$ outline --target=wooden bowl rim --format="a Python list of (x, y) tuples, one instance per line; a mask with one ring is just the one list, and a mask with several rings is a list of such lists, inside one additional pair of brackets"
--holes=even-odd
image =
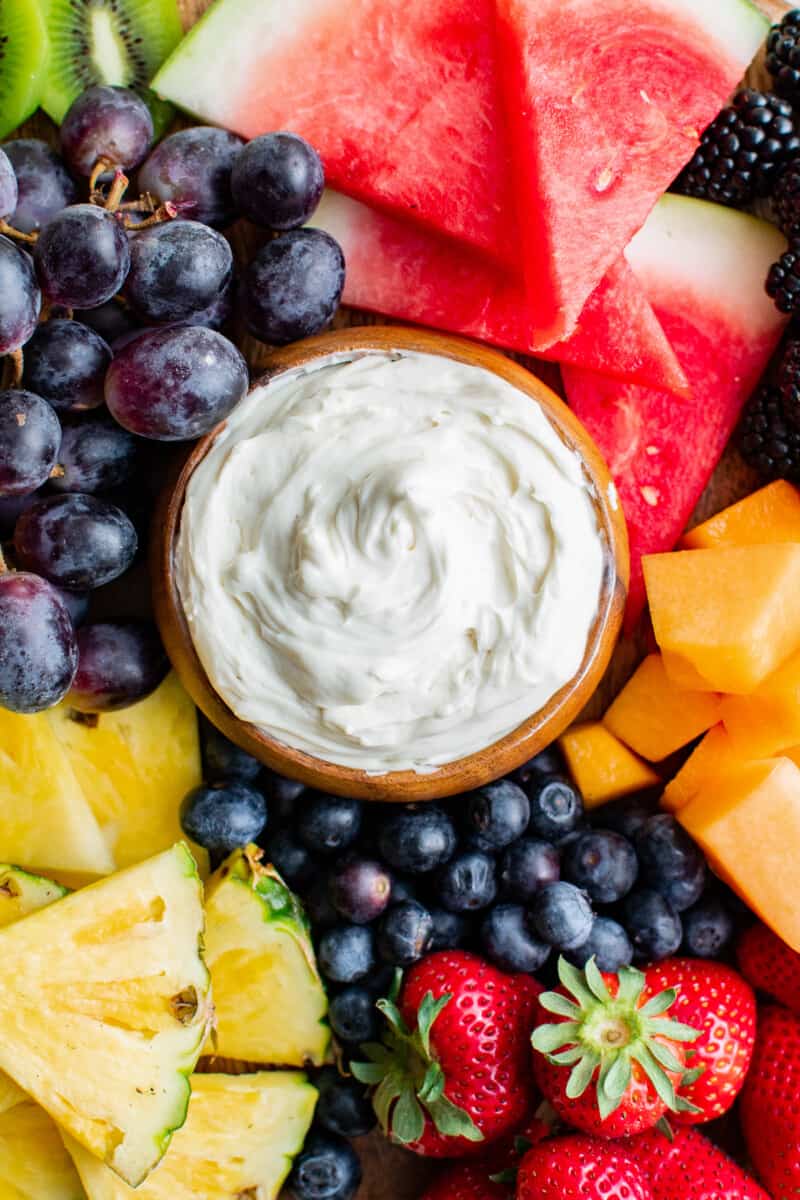
[(621, 629), (629, 574), (627, 532), (616, 490), (603, 458), (587, 432), (561, 399), (530, 371), (497, 350), (461, 338), (392, 326), (369, 326), (325, 333), (274, 351), (266, 370), (252, 383), (250, 391), (264, 387), (285, 373), (369, 353), (417, 353), (441, 356), (491, 371), (537, 401), (566, 446), (579, 454), (592, 491), (607, 562), (599, 605), (579, 670), (547, 703), (503, 738), (471, 754), (423, 774), (407, 770), (374, 774), (326, 761), (289, 746), (236, 716), (214, 689), (196, 652), (177, 589), (174, 567), (174, 550), (187, 486), (192, 473), (224, 429), (225, 421), (192, 446), (177, 466), (159, 502), (152, 544), (152, 576), (156, 619), (174, 667), (199, 709), (229, 738), (277, 772), (321, 790), (364, 799), (409, 801), (441, 798), (478, 787), (517, 768), (557, 737), (584, 707), (604, 673)]

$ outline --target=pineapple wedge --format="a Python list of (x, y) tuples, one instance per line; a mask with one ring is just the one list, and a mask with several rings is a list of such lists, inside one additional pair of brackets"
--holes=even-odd
[(0, 928), (12, 924), (20, 919), (49, 905), (67, 894), (67, 889), (56, 882), (29, 873), (15, 866), (0, 863)]
[(47, 714), (21, 715), (0, 709), (0, 860), (14, 862), (31, 869), (85, 872), (94, 877), (114, 871), (114, 860), (98, 823), (76, 778), (67, 755), (54, 735)]
[(261, 866), (259, 847), (251, 846), (233, 853), (208, 882), (206, 897), (206, 959), (211, 973), (217, 1022), (215, 1039), (204, 1052), (251, 1062), (289, 1066), (318, 1065), (326, 1061), (331, 1035), (326, 1019), (327, 999), (317, 970), (306, 917), (298, 901), (272, 866)]
[(65, 1143), (71, 1154), (90, 1200), (274, 1200), (290, 1168), (294, 1156), (300, 1151), (312, 1119), (317, 1093), (300, 1072), (262, 1072), (248, 1075), (196, 1075), (192, 1082), (192, 1095), (186, 1124), (176, 1135), (163, 1161), (140, 1188), (133, 1190), (71, 1138), (65, 1136)]
[(204, 1043), (210, 1019), (209, 976), (200, 954), (203, 925), (202, 888), (189, 848), (180, 843), (165, 853), (89, 887), (0, 930), (0, 1067), (52, 1116), (59, 1125), (133, 1187), (142, 1182), (167, 1150), (172, 1132), (184, 1123), (190, 1092), (189, 1079)]
[[(169, 675), (152, 695), (123, 710), (99, 715), (95, 725), (74, 719), (67, 705), (61, 705), (46, 715), (94, 814), (118, 868), (126, 867), (161, 852), (182, 838), (178, 811), (185, 794), (200, 783), (202, 775), (196, 709), (174, 673)], [(191, 847), (203, 874), (207, 871), (207, 852)]]
[(84, 1200), (85, 1194), (76, 1170), (55, 1125), (46, 1112), (5, 1077), (0, 1080), (0, 1197), (4, 1200)]

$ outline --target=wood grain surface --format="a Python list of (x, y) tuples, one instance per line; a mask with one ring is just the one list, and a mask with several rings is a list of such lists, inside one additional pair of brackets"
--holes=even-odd
[[(413, 1200), (420, 1195), (436, 1165), (391, 1145), (377, 1133), (356, 1141), (365, 1176), (356, 1200)], [(733, 449), (728, 449), (690, 521), (691, 526), (751, 491), (757, 483), (755, 475), (746, 467)], [(629, 676), (644, 653), (645, 633), (621, 641), (604, 679), (585, 711), (586, 716), (599, 715)], [(141, 594), (126, 576), (125, 586), (107, 589), (106, 605), (119, 616), (135, 615), (141, 608)], [(245, 260), (251, 255), (259, 235), (240, 224), (231, 231), (231, 240), (237, 255)], [(269, 361), (269, 349), (242, 333), (240, 344), (253, 370), (266, 367)], [(334, 322), (334, 328), (388, 323), (385, 319), (350, 309), (342, 309)], [(55, 140), (56, 130), (46, 117), (38, 114), (23, 126), (21, 134)], [(558, 369), (552, 364), (519, 358), (554, 390), (561, 391)], [(178, 0), (184, 26), (187, 30), (209, 5), (210, 0)], [(775, 21), (792, 6), (784, 0), (755, 0), (766, 14)], [(748, 82), (755, 86), (767, 86), (767, 76), (758, 62), (748, 76)]]

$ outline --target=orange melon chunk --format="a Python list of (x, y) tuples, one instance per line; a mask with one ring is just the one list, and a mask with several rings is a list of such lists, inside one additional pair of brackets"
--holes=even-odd
[(722, 718), (730, 734), (737, 739), (747, 739), (761, 757), (768, 757), (800, 743), (800, 653), (796, 653), (779, 666), (751, 695), (726, 697), (721, 704)]
[(687, 744), (706, 731), (719, 720), (720, 698), (717, 694), (701, 691), (685, 691), (677, 688), (666, 673), (661, 655), (653, 654), (646, 657), (605, 714), (603, 722), (622, 742), (648, 761), (659, 761)]
[(572, 776), (583, 797), (586, 808), (592, 808), (616, 798), (660, 784), (660, 778), (649, 766), (633, 753), (599, 721), (574, 726), (561, 736), (559, 743)]
[(696, 549), (727, 545), (747, 545), (768, 543), (795, 542), (800, 543), (800, 491), (784, 480), (778, 480), (764, 487), (725, 509), (687, 533), (682, 540), (682, 547)]
[(800, 844), (800, 768), (790, 759), (784, 757), (744, 765), (725, 778), (710, 780), (677, 815), (681, 824), (704, 851), (712, 866), (759, 916), (793, 949), (800, 951), (800, 880), (796, 868), (797, 848)]
[[(672, 780), (667, 783), (661, 799), (662, 808), (675, 812), (684, 807), (703, 787), (739, 769), (742, 765), (764, 758), (757, 745), (744, 736), (733, 737), (721, 721), (709, 731), (692, 753)], [(791, 757), (793, 750), (786, 750), (786, 755)]]
[(657, 641), (664, 654), (664, 667), (676, 686), (687, 687), (702, 681), (704, 690), (745, 694), (752, 691), (800, 646), (800, 544), (783, 543), (774, 545), (727, 546), (710, 549), (683, 551), (644, 557), (643, 564), (652, 620)]

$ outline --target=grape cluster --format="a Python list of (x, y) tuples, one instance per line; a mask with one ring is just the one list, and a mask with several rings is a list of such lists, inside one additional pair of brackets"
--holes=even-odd
[[(8, 356), (0, 399), (0, 538), (6, 544), (0, 563), (0, 704), (21, 712), (37, 712), (67, 697), (76, 711), (99, 712), (133, 702), (158, 685), (167, 662), (152, 627), (125, 622), (95, 623), (78, 630), (91, 608), (89, 596), (132, 568), (150, 513), (154, 483), (164, 474), (156, 443), (191, 440), (212, 430), (245, 394), (250, 383), (245, 359), (225, 331), (238, 311), (251, 334), (275, 344), (316, 333), (330, 321), (340, 300), (344, 277), (342, 250), (325, 232), (305, 227), (320, 200), (325, 178), (318, 155), (304, 140), (290, 133), (267, 134), (248, 143), (222, 130), (202, 126), (177, 132), (154, 147), (151, 115), (139, 96), (124, 88), (95, 85), (76, 99), (61, 125), (60, 154), (36, 139), (13, 140), (0, 149), (0, 356)], [(267, 232), (267, 241), (238, 279), (231, 246), (220, 230), (242, 216)], [(127, 177), (138, 168), (138, 196)]]

